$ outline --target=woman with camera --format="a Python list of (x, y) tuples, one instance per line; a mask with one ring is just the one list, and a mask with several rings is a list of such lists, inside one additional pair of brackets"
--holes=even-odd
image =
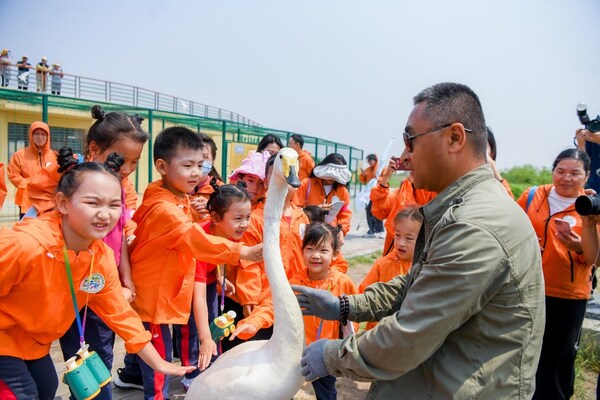
[(592, 291), (592, 271), (589, 250), (590, 246), (582, 246), (582, 217), (576, 212), (574, 203), (578, 196), (585, 195), (584, 188), (590, 169), (590, 158), (583, 151), (574, 148), (562, 151), (556, 158), (552, 168), (553, 184), (530, 188), (524, 192), (518, 200), (519, 205), (525, 210), (532, 223), (538, 237), (541, 252), (546, 294), (546, 322), (541, 355), (536, 377), (536, 390), (533, 399), (569, 399), (574, 393), (574, 364), (579, 336), (585, 313), (587, 303)]

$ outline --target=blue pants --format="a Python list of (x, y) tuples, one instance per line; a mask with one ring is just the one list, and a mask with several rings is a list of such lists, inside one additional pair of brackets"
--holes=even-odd
[[(113, 350), (115, 339), (115, 333), (102, 321), (98, 315), (88, 308), (86, 320), (84, 336), (87, 344), (89, 344), (89, 350), (97, 353), (104, 363), (109, 371), (111, 372), (114, 354)], [(70, 328), (60, 339), (60, 343), (64, 360), (66, 360), (76, 355), (76, 353), (80, 348), (80, 339), (76, 321), (74, 321)], [(101, 393), (95, 398), (101, 400), (112, 400), (112, 390), (111, 385), (106, 385), (101, 389)], [(80, 316), (83, 323), (84, 310), (80, 310)], [(71, 392), (71, 399), (73, 397)]]
[(55, 396), (58, 385), (58, 380), (52, 359), (49, 354), (37, 360), (23, 360), (19, 358), (8, 356), (0, 356), (0, 399), (7, 400), (29, 400), (33, 399), (48, 400), (53, 400)]
[[(161, 400), (168, 399), (169, 380), (167, 375), (156, 372), (137, 355), (127, 353), (124, 358), (125, 366), (125, 372), (129, 375), (138, 376), (142, 376), (144, 388), (144, 400)], [(161, 357), (168, 362), (172, 362), (172, 341), (171, 332), (168, 324), (161, 324), (157, 325), (146, 322), (143, 322), (144, 327), (152, 333), (152, 338), (151, 342)]]
[[(173, 325), (173, 344), (181, 360), (182, 365), (189, 366), (197, 366), (199, 359), (199, 333), (195, 321), (193, 307), (187, 325)], [(217, 291), (217, 286), (216, 282), (207, 285), (206, 291), (206, 295), (208, 311), (208, 318), (210, 324), (216, 317), (218, 312)], [(199, 375), (200, 371), (197, 369), (184, 376), (187, 378), (192, 379)]]
[(312, 382), (313, 387), (317, 400), (333, 400), (337, 399), (336, 382), (336, 377), (329, 375), (331, 376), (325, 376), (316, 380)]

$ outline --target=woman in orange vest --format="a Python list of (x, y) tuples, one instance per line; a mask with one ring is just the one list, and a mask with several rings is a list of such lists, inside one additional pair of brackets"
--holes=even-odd
[(584, 194), (584, 187), (590, 171), (590, 158), (582, 151), (574, 148), (562, 151), (554, 161), (552, 170), (553, 184), (530, 188), (523, 192), (517, 203), (524, 209), (530, 219), (538, 238), (541, 252), (546, 294), (546, 322), (541, 355), (536, 376), (536, 391), (533, 399), (568, 399), (573, 395), (574, 367), (577, 345), (585, 313), (587, 302), (592, 292), (592, 267), (585, 257), (594, 255), (585, 254), (581, 239), (582, 229), (582, 219), (573, 206), (577, 197)]
[[(59, 181), (56, 197), (57, 210), (47, 213), (39, 218), (28, 218), (11, 228), (0, 229), (0, 343), (0, 399), (54, 399), (58, 383), (55, 369), (49, 354), (51, 344), (65, 333), (73, 321), (74, 315), (87, 304), (116, 332), (124, 339), (127, 350), (136, 353), (159, 372), (172, 375), (182, 375), (195, 367), (178, 367), (163, 360), (150, 342), (152, 334), (145, 330), (139, 317), (124, 298), (113, 254), (102, 240), (114, 227), (121, 215), (121, 185), (112, 167), (122, 165), (122, 159), (112, 160), (105, 166), (95, 163), (72, 164)], [(81, 328), (80, 338), (85, 334)]]

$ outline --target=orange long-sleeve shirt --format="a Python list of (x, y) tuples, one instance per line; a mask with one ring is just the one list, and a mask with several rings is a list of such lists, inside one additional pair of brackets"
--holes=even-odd
[(376, 162), (373, 166), (369, 165), (366, 169), (362, 170), (359, 175), (359, 181), (364, 184), (368, 183), (371, 179), (376, 178), (376, 174), (378, 167), (378, 162)]
[[(35, 219), (27, 219), (15, 225), (12, 230), (7, 228), (0, 229), (0, 315), (0, 354), (30, 360), (41, 358), (49, 353), (52, 342), (62, 336), (73, 322), (74, 313), (63, 253), (64, 240), (61, 225), (61, 215), (57, 212), (52, 212)], [(68, 251), (78, 307), (83, 308), (88, 297), (87, 287), (93, 258), (92, 281), (96, 286), (89, 290), (89, 306), (106, 322), (108, 326), (124, 339), (127, 351), (133, 353), (137, 352), (151, 340), (151, 334), (144, 329), (140, 319), (124, 298), (112, 252), (102, 241), (94, 241), (88, 250), (79, 252)]]
[(302, 208), (311, 205), (320, 205), (333, 202), (335, 198), (345, 203), (333, 224), (341, 224), (344, 235), (349, 232), (352, 213), (350, 206), (350, 196), (346, 186), (340, 185), (326, 196), (324, 187), (321, 179), (315, 177), (304, 179), (296, 192), (293, 199), (294, 204)]
[[(589, 299), (592, 291), (592, 269), (584, 255), (567, 249), (565, 245), (560, 242), (556, 235), (555, 218), (570, 219), (575, 222), (570, 228), (581, 237), (582, 229), (582, 223), (581, 218), (572, 205), (561, 211), (551, 215), (549, 206), (548, 197), (553, 185), (544, 185), (538, 187), (526, 212), (537, 234), (542, 254), (542, 265), (544, 277), (546, 295), (566, 299)], [(517, 202), (525, 211), (530, 188), (522, 193)], [(582, 189), (580, 195), (584, 194)]]
[(298, 177), (301, 181), (309, 177), (312, 171), (315, 166), (315, 163), (311, 154), (311, 153), (304, 149), (298, 153), (299, 157), (298, 159), (299, 165)]
[(5, 178), (4, 164), (0, 162), (0, 208), (2, 207), (4, 202), (7, 195), (7, 190)]
[[(283, 216), (280, 222), (280, 249), (284, 266), (286, 271), (286, 275), (289, 279), (304, 267), (302, 260), (302, 241), (305, 228), (309, 223), (308, 218), (300, 208), (291, 204), (291, 216), (287, 217)], [(235, 278), (236, 292), (235, 300), (242, 304), (258, 304), (261, 297), (262, 283), (266, 281), (264, 262), (252, 263), (242, 262), (243, 268), (237, 271)], [(250, 246), (263, 242), (264, 224), (264, 207), (259, 207), (252, 211), (249, 229), (244, 234), (242, 241)]]
[[(290, 283), (314, 288), (327, 290), (331, 292), (334, 296), (338, 296), (344, 293), (349, 295), (357, 293), (356, 287), (350, 278), (346, 275), (338, 271), (330, 270), (329, 276), (325, 279), (316, 281), (310, 279), (307, 274), (307, 270), (305, 269), (291, 279)], [(325, 321), (313, 316), (304, 316), (304, 321), (306, 341), (307, 345), (321, 338), (332, 339), (339, 339), (339, 321)]]
[[(57, 159), (56, 152), (50, 149), (50, 131), (47, 125), (42, 122), (33, 122), (29, 128), (29, 145), (13, 154), (7, 167), (7, 172), (9, 180), (17, 189), (15, 197), (15, 202), (21, 209), (23, 213), (32, 206), (27, 195), (27, 183), (29, 179), (37, 173), (45, 166), (56, 162)], [(46, 143), (40, 153), (33, 142), (33, 131), (37, 129), (43, 129), (48, 135)]]
[(398, 212), (407, 207), (412, 206), (422, 206), (435, 198), (436, 193), (420, 189), (416, 189), (407, 178), (401, 184), (399, 188), (390, 192), (390, 188), (381, 186), (379, 183), (371, 190), (370, 197), (372, 204), (371, 212), (377, 218), (381, 220), (385, 220), (386, 236), (383, 253), (385, 255), (389, 253), (392, 249), (394, 230), (394, 225), (393, 221)]
[(136, 298), (132, 305), (143, 321), (158, 324), (186, 324), (190, 315), (196, 258), (208, 263), (237, 265), (239, 260), (241, 244), (206, 234), (198, 224), (193, 222), (190, 208), (189, 197), (180, 198), (164, 187), (161, 180), (149, 184), (144, 194), (142, 203), (132, 218), (138, 225), (135, 233), (136, 237), (130, 247), (130, 260), (132, 275), (136, 288)]
[(376, 260), (372, 267), (359, 286), (359, 292), (363, 293), (368, 286), (376, 282), (387, 282), (396, 276), (406, 274), (412, 265), (412, 260), (404, 260), (400, 259), (396, 250), (394, 249), (388, 254)]

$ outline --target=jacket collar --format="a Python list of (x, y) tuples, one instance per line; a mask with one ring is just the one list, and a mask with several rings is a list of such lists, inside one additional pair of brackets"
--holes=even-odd
[(463, 203), (465, 194), (475, 186), (488, 179), (493, 179), (493, 173), (490, 166), (487, 164), (472, 170), (454, 182), (440, 193), (432, 200), (421, 208), (423, 215), (429, 226), (435, 226), (440, 220), (447, 209), (454, 205), (459, 205)]

